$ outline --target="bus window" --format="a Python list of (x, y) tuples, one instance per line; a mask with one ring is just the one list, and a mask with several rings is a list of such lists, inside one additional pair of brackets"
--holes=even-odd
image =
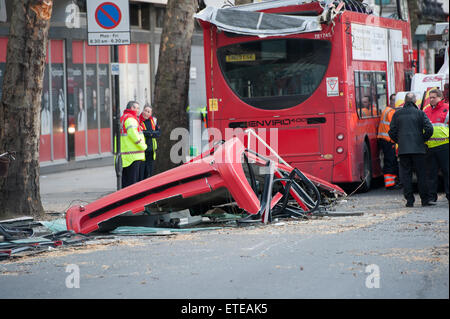
[(359, 117), (361, 118), (362, 116), (361, 111), (361, 107), (360, 102), (361, 98), (359, 88), (360, 87), (359, 82), (359, 72), (354, 72), (355, 93), (355, 95), (356, 109)]
[(298, 39), (276, 39), (274, 40), (265, 40), (235, 44), (223, 47), (218, 49), (218, 57), (221, 70), (229, 86), (238, 97), (247, 104), (258, 108), (271, 110), (288, 108), (298, 105), (310, 97), (320, 84), (328, 67), (331, 51), (331, 42), (322, 40)]
[(387, 97), (386, 78), (386, 74), (383, 72), (376, 72), (375, 81), (376, 79), (375, 87), (376, 85), (376, 94), (377, 110), (377, 114), (375, 115), (380, 115), (382, 110), (386, 107), (387, 103)]
[(356, 102), (359, 117), (363, 118), (372, 117), (372, 107), (373, 103), (372, 92), (373, 91), (372, 86), (372, 72), (355, 71), (355, 79), (358, 78), (358, 81), (355, 81), (355, 91), (358, 92)]
[(386, 105), (387, 100), (386, 79), (386, 72), (360, 71), (355, 71), (354, 75), (355, 77), (355, 98), (358, 114), (360, 118), (365, 118), (379, 116), (382, 110)]

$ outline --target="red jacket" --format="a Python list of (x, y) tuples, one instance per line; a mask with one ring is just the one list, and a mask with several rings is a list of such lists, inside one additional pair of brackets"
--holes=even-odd
[[(124, 134), (127, 130), (127, 128), (125, 126), (125, 122), (128, 118), (132, 117), (133, 118), (139, 123), (139, 121), (137, 115), (137, 111), (128, 109), (125, 109), (123, 114), (120, 119), (121, 125), (122, 123), (122, 134)], [(137, 127), (138, 132), (141, 132), (142, 130), (140, 126)]]
[(432, 123), (445, 123), (447, 124), (449, 120), (448, 109), (449, 111), (449, 105), (442, 100), (433, 108), (433, 107), (426, 108), (424, 111)]

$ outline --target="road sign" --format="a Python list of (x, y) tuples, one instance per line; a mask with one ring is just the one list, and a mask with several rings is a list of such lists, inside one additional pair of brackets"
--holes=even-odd
[(338, 77), (328, 77), (326, 78), (327, 90), (327, 96), (339, 96), (339, 92)]
[(121, 18), (121, 10), (116, 4), (108, 2), (104, 2), (97, 7), (95, 14), (95, 18), (98, 25), (103, 28), (108, 30), (115, 28), (120, 24)]
[(125, 45), (130, 44), (129, 8), (128, 0), (87, 0), (88, 39), (88, 45)]
[(120, 68), (119, 63), (117, 63), (113, 62), (115, 63), (110, 63), (111, 67), (111, 74), (114, 75), (119, 75), (120, 73)]

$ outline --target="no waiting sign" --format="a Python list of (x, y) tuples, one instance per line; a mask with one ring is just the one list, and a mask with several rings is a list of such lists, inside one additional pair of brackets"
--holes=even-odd
[(129, 0), (87, 0), (87, 11), (88, 33), (88, 45), (125, 45), (130, 44), (129, 8)]

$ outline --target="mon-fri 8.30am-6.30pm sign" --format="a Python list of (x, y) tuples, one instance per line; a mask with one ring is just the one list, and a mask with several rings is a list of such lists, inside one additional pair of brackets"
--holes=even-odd
[(130, 44), (129, 9), (129, 0), (87, 0), (88, 35), (88, 45), (125, 45)]

